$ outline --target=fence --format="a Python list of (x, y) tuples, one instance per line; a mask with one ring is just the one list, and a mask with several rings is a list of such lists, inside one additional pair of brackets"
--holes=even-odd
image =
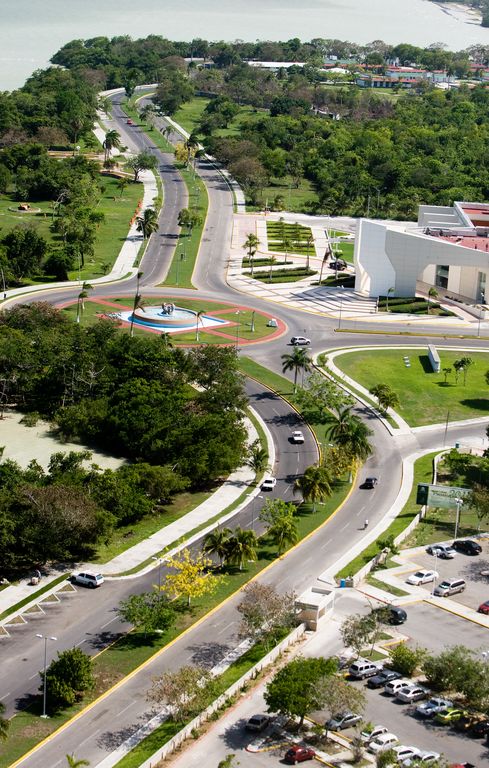
[(268, 654), (231, 686), (204, 711), (190, 722), (170, 740), (156, 751), (152, 756), (140, 764), (139, 768), (154, 768), (174, 751), (187, 739), (191, 736), (193, 732), (209, 719), (212, 714), (220, 709), (229, 699), (243, 688), (250, 679), (276, 659), (285, 649), (299, 640), (305, 632), (305, 624), (301, 624), (295, 629)]

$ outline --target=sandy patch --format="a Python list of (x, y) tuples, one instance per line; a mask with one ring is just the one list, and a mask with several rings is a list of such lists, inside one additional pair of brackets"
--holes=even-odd
[[(77, 443), (62, 442), (51, 433), (49, 423), (39, 420), (35, 427), (27, 427), (20, 423), (23, 414), (15, 412), (6, 412), (4, 420), (0, 420), (0, 445), (5, 447), (3, 458), (16, 461), (20, 466), (26, 467), (34, 458), (43, 468), (47, 468), (52, 454), (58, 452), (83, 451), (87, 447)], [(104, 469), (115, 469), (123, 464), (125, 460), (92, 450), (92, 459), (86, 464), (95, 463)]]

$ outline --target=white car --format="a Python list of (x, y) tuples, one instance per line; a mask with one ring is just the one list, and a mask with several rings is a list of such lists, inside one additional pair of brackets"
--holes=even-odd
[(403, 768), (410, 768), (410, 766), (416, 766), (416, 768), (419, 766), (428, 766), (434, 762), (440, 761), (441, 754), (433, 751), (421, 751), (419, 755), (405, 759), (402, 763)]
[(376, 738), (381, 735), (388, 733), (388, 728), (382, 725), (375, 725), (371, 731), (362, 731), (360, 735), (361, 740), (365, 743), (368, 743)]
[(91, 588), (95, 588), (99, 586), (104, 583), (104, 579), (103, 575), (99, 574), (95, 574), (87, 572), (80, 572), (82, 573), (74, 574), (71, 578), (72, 583), (77, 584)]
[(401, 745), (393, 748), (396, 754), (398, 763), (402, 764), (405, 760), (417, 758), (421, 754), (420, 750), (412, 746), (407, 746)]
[(428, 701), (424, 702), (416, 707), (415, 714), (423, 718), (432, 718), (439, 712), (443, 710), (454, 706), (452, 700), (450, 700), (438, 697), (431, 697)]
[(420, 585), (428, 583), (435, 581), (439, 576), (438, 572), (431, 570), (419, 570), (407, 578), (406, 583), (413, 585)]
[(379, 753), (385, 750), (390, 749), (397, 745), (399, 741), (397, 737), (392, 732), (388, 732), (380, 735), (374, 739), (369, 742), (367, 749), (371, 752), (375, 754)]
[(295, 346), (307, 346), (311, 344), (311, 340), (306, 337), (302, 336), (293, 336), (291, 339), (291, 344)]
[(447, 544), (434, 544), (426, 547), (426, 552), (431, 555), (439, 557), (442, 559), (453, 559), (457, 554), (455, 549)]
[(410, 687), (412, 685), (412, 681), (406, 679), (397, 679), (389, 681), (384, 687), (384, 692), (389, 695), (396, 695), (398, 691), (402, 688)]
[(261, 488), (262, 491), (270, 491), (274, 489), (276, 485), (277, 481), (275, 477), (270, 477), (265, 479), (262, 483)]
[(412, 684), (414, 685), (403, 687), (395, 694), (395, 698), (400, 701), (404, 703), (410, 703), (426, 698), (429, 693), (429, 691), (421, 686)]
[(303, 444), (305, 440), (303, 432), (299, 430), (297, 430), (292, 433), (291, 439), (293, 443), (298, 444)]

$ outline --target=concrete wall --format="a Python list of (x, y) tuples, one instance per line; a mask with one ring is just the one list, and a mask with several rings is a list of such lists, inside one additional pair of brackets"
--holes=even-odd
[(385, 250), (386, 226), (366, 219), (361, 219), (358, 224), (355, 242), (354, 260), (356, 267), (355, 290), (373, 296), (386, 295), (389, 288), (393, 287), (395, 283), (395, 272)]

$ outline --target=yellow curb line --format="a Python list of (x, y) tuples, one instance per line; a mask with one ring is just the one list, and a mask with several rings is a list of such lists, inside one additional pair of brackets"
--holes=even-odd
[(445, 611), (450, 613), (458, 617), (471, 622), (487, 629), (488, 629), (488, 625), (479, 620), (476, 612), (474, 611), (475, 616), (468, 616), (460, 612), (456, 609), (452, 607), (449, 603), (442, 604), (431, 602), (430, 603), (428, 598), (423, 598), (422, 602), (426, 602), (427, 604)]

